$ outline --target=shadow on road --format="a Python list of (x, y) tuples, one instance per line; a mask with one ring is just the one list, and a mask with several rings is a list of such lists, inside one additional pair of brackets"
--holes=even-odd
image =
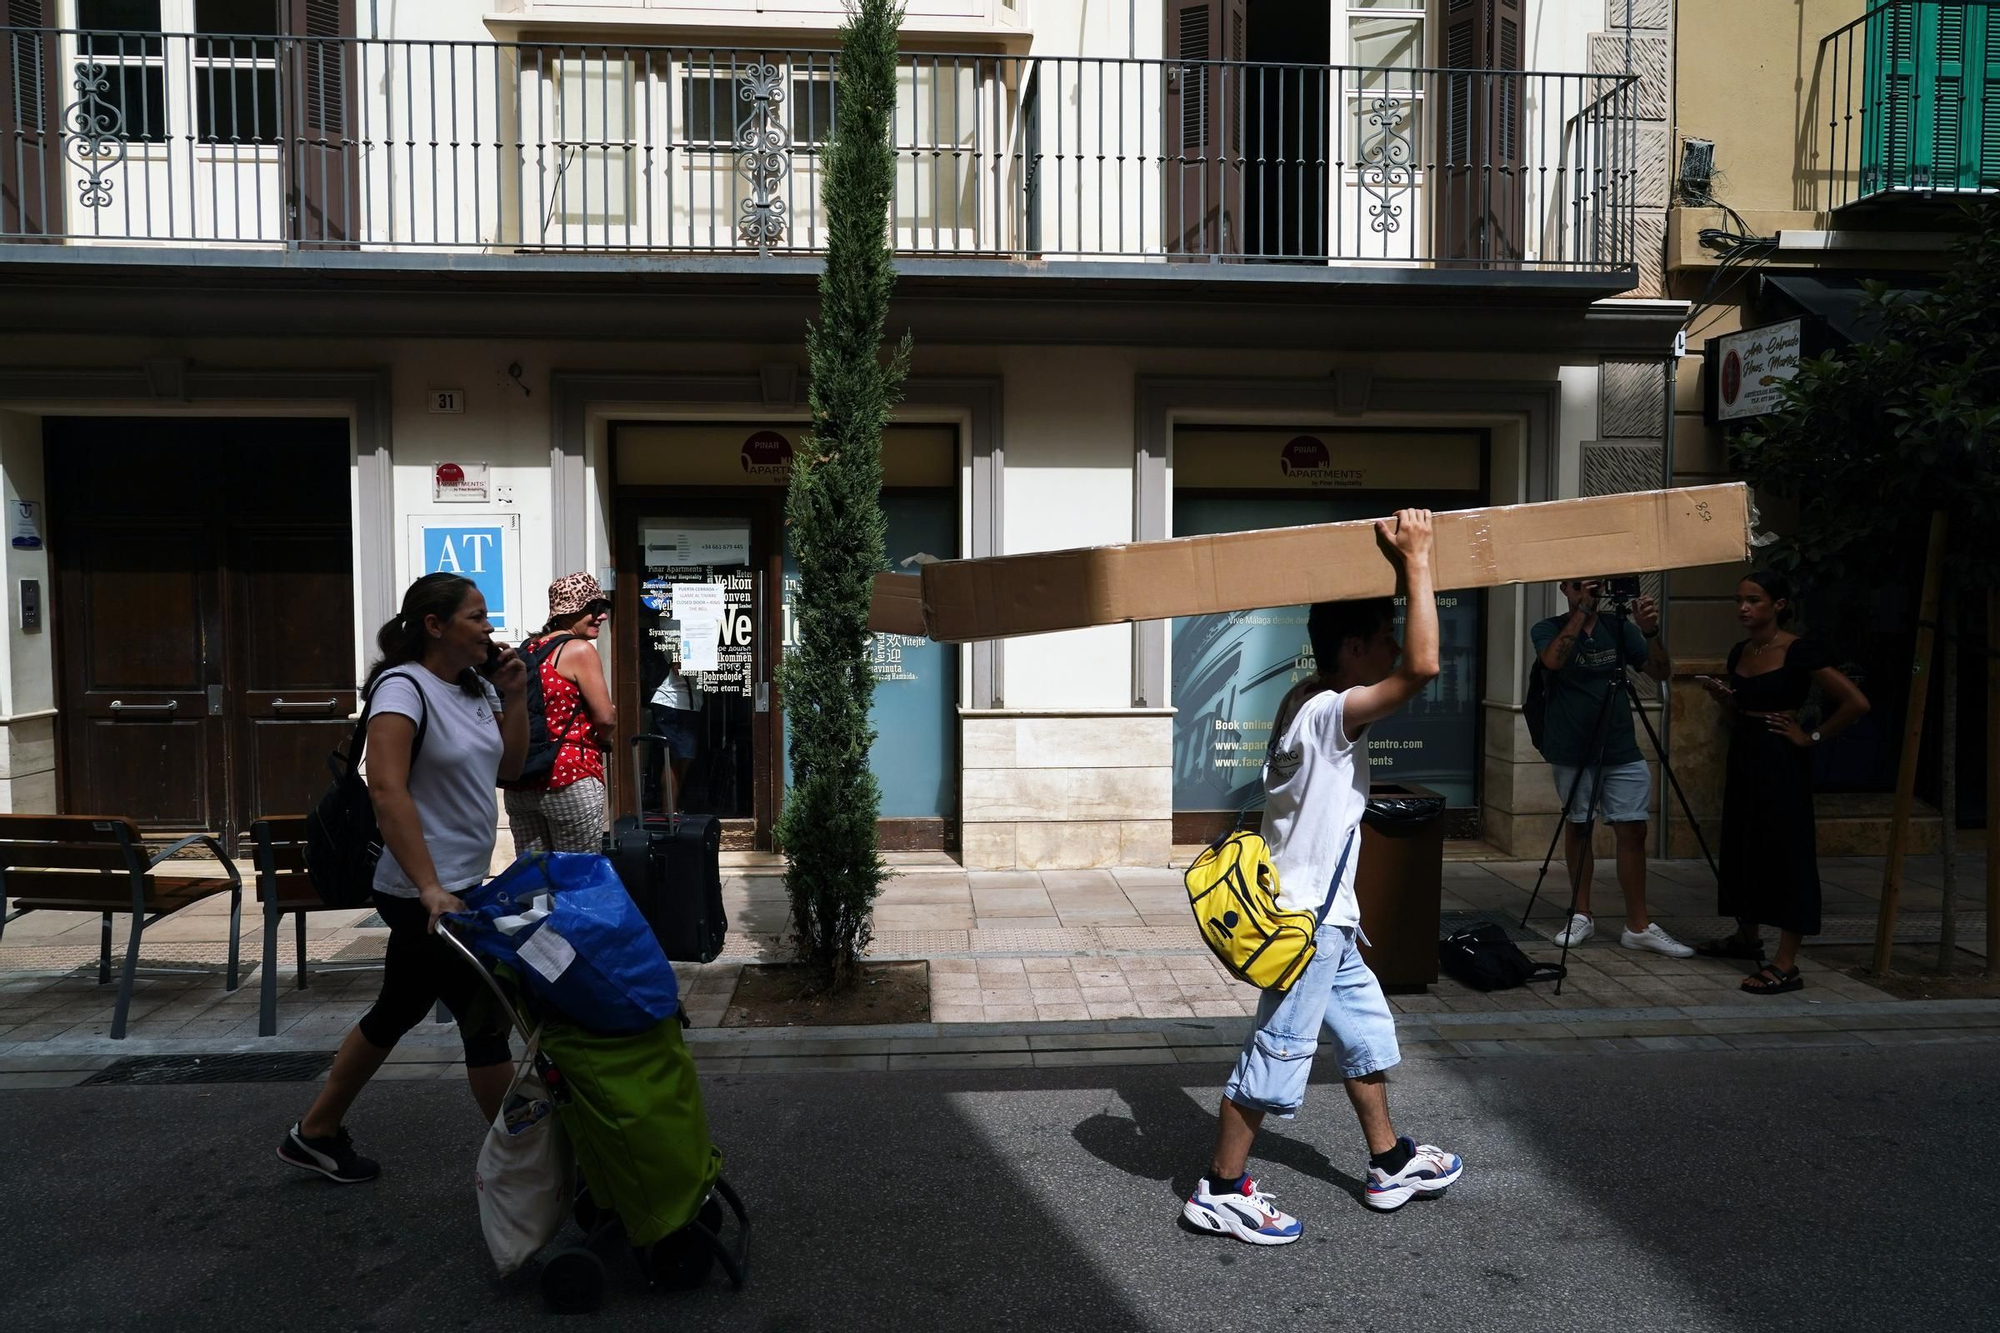
[[(1078, 1123), (1072, 1132), (1078, 1144), (1100, 1161), (1137, 1179), (1161, 1182), (1175, 1201), (1187, 1199), (1208, 1161), (1214, 1141), (1216, 1122), (1214, 1101), (1200, 1102), (1185, 1088), (1160, 1083), (1155, 1076), (1131, 1077), (1128, 1071), (1108, 1070), (1111, 1089), (1125, 1102), (1129, 1117), (1102, 1111)], [(1276, 1163), (1304, 1177), (1328, 1184), (1361, 1202), (1365, 1192), (1364, 1180), (1338, 1169), (1320, 1148), (1287, 1135), (1280, 1120), (1271, 1117), (1258, 1137), (1252, 1174), (1262, 1169), (1260, 1163)]]

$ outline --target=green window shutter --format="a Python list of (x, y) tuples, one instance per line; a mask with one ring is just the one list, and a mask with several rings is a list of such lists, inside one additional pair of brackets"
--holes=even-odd
[(1872, 19), (1867, 25), (1863, 87), (1861, 197), (1897, 190), (1978, 190), (2000, 186), (2000, 16), (1987, 6), (1964, 5), (1948, 0), (1870, 0)]
[(1965, 158), (1968, 187), (1986, 190), (2000, 189), (2000, 13), (1991, 8), (1982, 8), (1970, 16), (1977, 20), (1969, 51), (1975, 54), (1969, 86)]

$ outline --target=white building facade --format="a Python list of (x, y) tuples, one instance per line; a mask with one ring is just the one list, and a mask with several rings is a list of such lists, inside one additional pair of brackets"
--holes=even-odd
[[(510, 636), (540, 627), (550, 578), (589, 569), (616, 605), (604, 646), (625, 735), (642, 729), (675, 584), (721, 583), (728, 612), (714, 670), (699, 676), (703, 742), (686, 793), (744, 849), (768, 847), (785, 780), (781, 665), (794, 594), (781, 513), (787, 464), (808, 433), (804, 341), (825, 234), (820, 152), (837, 117), (838, 0), (404, 5), (353, 0), (51, 0), (9, 7), (0, 113), (0, 467), (12, 514), (0, 804), (228, 830), (307, 804), (348, 726), (376, 631), (419, 572), (456, 567), (477, 577)], [(1149, 0), (912, 0), (905, 30), (893, 236), (901, 275), (889, 331), (915, 336), (913, 376), (884, 450), (890, 563), (1048, 549), (1659, 485), (1670, 388), (1662, 366), (1687, 307), (1658, 298), (1657, 211), (1665, 206), (1666, 6), (1610, 0)], [(958, 647), (885, 639), (874, 644), (885, 847), (947, 849), (978, 869), (1157, 864), (1226, 823), (1250, 794), (1277, 697), (1311, 662), (1300, 607)], [(1549, 609), (1543, 588), (1448, 595), (1445, 675), (1373, 745), (1378, 778), (1445, 794), (1456, 834), (1524, 852), (1549, 836), (1556, 802), (1518, 720), (1527, 624)], [(620, 744), (615, 801), (636, 799)]]

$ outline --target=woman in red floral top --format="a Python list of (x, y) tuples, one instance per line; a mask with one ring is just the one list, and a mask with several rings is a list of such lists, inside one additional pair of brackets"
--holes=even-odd
[(542, 851), (591, 852), (600, 850), (605, 811), (605, 774), (602, 756), (612, 736), (614, 712), (595, 643), (610, 615), (610, 604), (596, 580), (585, 572), (558, 579), (549, 589), (550, 617), (542, 632), (519, 646), (518, 653), (532, 663), (538, 656), (543, 716), (549, 738), (561, 742), (547, 779), (539, 785), (509, 787), (504, 802), (517, 855)]

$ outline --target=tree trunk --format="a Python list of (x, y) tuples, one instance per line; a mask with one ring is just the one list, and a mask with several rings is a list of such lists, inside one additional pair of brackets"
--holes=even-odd
[(1949, 522), (1947, 512), (1941, 509), (1932, 514), (1918, 616), (1914, 658), (1891, 822), (1890, 839), (1879, 906), (1873, 972), (1887, 976), (1891, 967), (1893, 938), (1901, 890), (1922, 734), (1935, 651)]
[(1957, 682), (1957, 587), (1948, 574), (1940, 607), (1941, 651), (1941, 744), (1940, 837), (1942, 906), (1937, 970), (1949, 975), (1956, 947), (1957, 757), (1958, 697)]

